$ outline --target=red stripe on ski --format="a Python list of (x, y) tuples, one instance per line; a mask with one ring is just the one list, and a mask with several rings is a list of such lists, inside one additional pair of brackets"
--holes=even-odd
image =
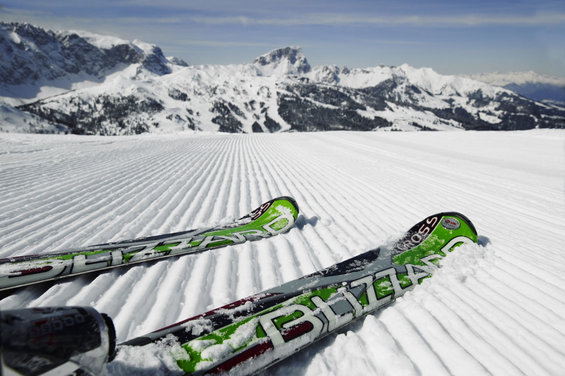
[(43, 266), (45, 267), (40, 267), (29, 269), (25, 269), (14, 272), (17, 273), (21, 273), (18, 275), (25, 275), (37, 273), (40, 273), (48, 271), (52, 269), (52, 266)]
[(230, 370), (239, 364), (262, 354), (274, 348), (273, 346), (270, 340), (256, 345), (240, 353), (221, 364), (206, 372), (213, 373), (220, 373), (225, 372)]
[(311, 322), (306, 321), (296, 325), (295, 325), (289, 328), (285, 328), (281, 333), (283, 337), (286, 342), (290, 341), (295, 338), (300, 336), (301, 335), (311, 331), (314, 328)]
[(175, 327), (190, 321), (199, 319), (216, 314), (224, 310), (228, 310), (236, 308), (244, 305), (248, 302), (255, 302), (264, 298), (277, 295), (279, 295), (278, 294), (270, 294), (262, 294), (258, 296), (254, 296), (245, 298), (228, 304), (223, 306), (193, 317), (184, 320), (165, 327), (159, 329), (153, 332), (153, 333)]

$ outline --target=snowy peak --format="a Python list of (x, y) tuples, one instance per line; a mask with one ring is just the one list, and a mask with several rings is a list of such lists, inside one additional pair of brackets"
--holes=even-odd
[(5, 85), (17, 85), (32, 84), (39, 80), (46, 81), (58, 79), (72, 75), (88, 75), (94, 77), (102, 77), (106, 75), (112, 70), (121, 65), (141, 64), (143, 68), (155, 74), (161, 75), (171, 73), (170, 63), (164, 56), (159, 47), (138, 41), (130, 42), (117, 38), (81, 32), (55, 32), (24, 23), (0, 23), (0, 81)]
[(142, 66), (154, 73), (161, 75), (170, 73), (171, 71), (167, 64), (175, 64), (180, 63), (177, 65), (187, 66), (188, 64), (181, 59), (173, 57), (169, 59), (165, 57), (160, 47), (153, 44), (147, 43), (139, 40), (129, 41), (119, 38), (111, 36), (101, 35), (83, 31), (72, 31), (59, 33), (61, 35), (66, 35), (70, 33), (74, 37), (78, 36), (88, 43), (102, 50), (110, 50), (120, 46), (125, 46), (129, 47), (135, 51), (139, 58), (137, 62), (141, 62)]
[(277, 76), (302, 74), (310, 72), (311, 68), (300, 47), (286, 47), (284, 48), (276, 49), (255, 59), (253, 64), (263, 76), (268, 76), (277, 75)]

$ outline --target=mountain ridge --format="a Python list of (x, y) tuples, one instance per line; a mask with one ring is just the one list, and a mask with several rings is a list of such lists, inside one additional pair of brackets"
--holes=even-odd
[(511, 72), (503, 73), (499, 72), (470, 75), (466, 77), (490, 84), (506, 88), (528, 98), (550, 104), (556, 104), (565, 107), (565, 78), (539, 74), (532, 71), (524, 72)]
[[(18, 71), (20, 81), (1, 81), (0, 98), (10, 109), (10, 120), (0, 112), (0, 121), (7, 124), (1, 129), (109, 135), (183, 131), (261, 132), (339, 130), (505, 130), (565, 127), (565, 109), (529, 100), (509, 90), (464, 77), (441, 75), (429, 68), (415, 68), (408, 65), (353, 68), (330, 66), (310, 66), (300, 47), (283, 47), (259, 56), (249, 64), (192, 66), (177, 58), (167, 58), (157, 45), (76, 31), (52, 32), (26, 24), (2, 24), (0, 28), (0, 48), (7, 52), (0, 61), (0, 78)], [(23, 124), (13, 124), (14, 111), (22, 112)], [(62, 87), (49, 87), (58, 80), (67, 81)], [(26, 86), (33, 93), (18, 98)], [(23, 73), (16, 69), (14, 59), (23, 69)], [(50, 63), (53, 68), (45, 70)]]

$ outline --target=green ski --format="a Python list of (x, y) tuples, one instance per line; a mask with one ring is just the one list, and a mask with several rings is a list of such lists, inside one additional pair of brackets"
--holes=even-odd
[(270, 237), (288, 231), (295, 223), (299, 210), (295, 200), (289, 197), (279, 197), (266, 202), (248, 214), (230, 224), (210, 228), (193, 230), (91, 246), (60, 252), (0, 259), (0, 291), (41, 282), (138, 263), (187, 254)]

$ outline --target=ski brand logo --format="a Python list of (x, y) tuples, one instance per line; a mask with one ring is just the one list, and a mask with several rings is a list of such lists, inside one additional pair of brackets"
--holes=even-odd
[(419, 228), (410, 230), (407, 235), (402, 239), (398, 241), (395, 247), (399, 249), (402, 252), (406, 251), (415, 247), (423, 242), (433, 230), (440, 219), (436, 216), (434, 217), (429, 217), (423, 222)]
[(444, 218), (441, 223), (442, 226), (446, 229), (451, 230), (455, 230), (459, 228), (460, 226), (460, 222), (455, 218)]
[(258, 208), (252, 212), (251, 211), (250, 216), (252, 220), (256, 220), (268, 210), (272, 203), (271, 202), (267, 202), (263, 204)]
[(270, 339), (274, 348), (296, 349), (300, 347), (302, 343), (308, 343), (327, 332), (332, 331), (350, 322), (355, 318), (368, 313), (393, 302), (396, 297), (400, 296), (421, 282), (423, 278), (428, 277), (438, 267), (431, 262), (444, 257), (440, 253), (446, 254), (456, 245), (464, 243), (473, 244), (472, 240), (462, 235), (453, 239), (443, 246), (439, 253), (427, 256), (421, 259), (422, 265), (405, 264), (407, 273), (400, 273), (392, 267), (355, 280), (342, 287), (336, 288), (336, 292), (326, 300), (314, 292), (306, 296), (310, 304), (296, 303), (297, 300), (304, 300), (304, 295), (298, 298), (292, 299), (293, 303), (259, 316), (259, 324)]

